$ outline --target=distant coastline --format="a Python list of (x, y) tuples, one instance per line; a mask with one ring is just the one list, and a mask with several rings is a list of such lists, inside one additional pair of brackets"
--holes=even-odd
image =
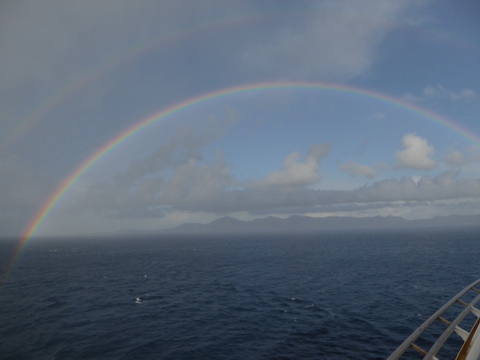
[(162, 232), (181, 234), (205, 234), (212, 233), (225, 234), (248, 233), (310, 233), (353, 230), (378, 230), (413, 229), (480, 228), (480, 215), (461, 215), (441, 216), (425, 219), (408, 220), (401, 217), (390, 216), (358, 217), (324, 217), (320, 218), (304, 216), (294, 215), (284, 219), (271, 216), (264, 218), (247, 221), (242, 221), (231, 217), (225, 216), (207, 224), (187, 223), (171, 229)]

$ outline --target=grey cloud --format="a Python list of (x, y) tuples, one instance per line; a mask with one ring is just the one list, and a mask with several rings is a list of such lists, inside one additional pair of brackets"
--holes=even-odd
[[(259, 41), (256, 46), (245, 51), (247, 56), (241, 58), (243, 62), (259, 68), (270, 66), (269, 72), (273, 70), (288, 76), (304, 78), (313, 76), (333, 80), (345, 80), (359, 75), (368, 70), (373, 63), (377, 46), (386, 38), (389, 32), (399, 26), (401, 18), (407, 15), (409, 8), (415, 3), (411, 1), (368, 1), (342, 0), (317, 2), (309, 9), (304, 10), (311, 13), (293, 26), (282, 26), (272, 30), (268, 33), (260, 33), (257, 37)], [(371, 14), (366, 22), (363, 14)], [(416, 6), (420, 6), (426, 2), (416, 2)]]
[(187, 163), (178, 167), (173, 175), (162, 191), (161, 200), (173, 205), (190, 204), (196, 204), (210, 201), (220, 194), (225, 192), (232, 182), (233, 178), (227, 165), (221, 162), (217, 162), (208, 164), (200, 164), (191, 159)]
[(127, 170), (115, 176), (115, 182), (122, 184), (128, 185), (147, 174), (159, 172), (179, 166), (186, 163), (191, 160), (200, 161), (203, 159), (203, 151), (206, 146), (224, 135), (226, 129), (238, 121), (238, 116), (234, 113), (230, 111), (222, 120), (211, 118), (193, 123), (183, 125), (171, 135), (156, 150), (146, 157), (140, 160), (133, 161), (129, 166)]
[(444, 159), (447, 164), (454, 166), (462, 166), (469, 162), (468, 161), (465, 156), (461, 153), (457, 151), (451, 150), (445, 157)]
[(228, 166), (220, 160), (210, 163), (200, 163), (191, 158), (187, 162), (176, 167), (170, 175), (139, 179), (130, 184), (115, 182), (94, 184), (89, 186), (87, 191), (70, 204), (70, 211), (94, 211), (101, 216), (112, 218), (125, 218), (129, 216), (145, 218), (150, 218), (156, 215), (163, 216), (166, 212), (177, 209), (185, 210), (204, 209), (208, 212), (218, 198), (227, 193), (233, 181)]
[(187, 4), (183, 1), (150, 3), (127, 0), (117, 0), (69, 2), (54, 0), (47, 0), (40, 2), (18, 2), (8, 7), (2, 19), (6, 31), (1, 35), (3, 52), (2, 62), (11, 73), (8, 78), (16, 77), (19, 81), (39, 80), (43, 82), (53, 78), (60, 78), (67, 75), (73, 70), (77, 72), (79, 66), (88, 66), (89, 57), (95, 52), (96, 57), (108, 56), (110, 51), (117, 51), (125, 47), (125, 43), (134, 45), (150, 32), (161, 34), (179, 26), (185, 26), (195, 16), (184, 9)]
[[(266, 20), (275, 18), (275, 14), (263, 13), (257, 1), (174, 1), (142, 2), (127, 0), (117, 0), (69, 2), (54, 0), (9, 3), (1, 19), (3, 31), (0, 36), (2, 55), (0, 71), (2, 76), (3, 91), (23, 95), (29, 90), (44, 89), (49, 83), (64, 84), (65, 78), (74, 77), (94, 64), (132, 48), (148, 39), (153, 39), (201, 24), (209, 25), (223, 22), (227, 19), (232, 19), (232, 27), (241, 18), (251, 26), (245, 26), (242, 32), (235, 33), (235, 40), (218, 43), (215, 52), (222, 59), (218, 63), (242, 73), (268, 73), (268, 77), (285, 76), (303, 78), (310, 75), (316, 75), (325, 79), (346, 79), (359, 75), (371, 67), (376, 48), (399, 23), (401, 18), (407, 14), (410, 7), (418, 7), (418, 1), (357, 1), (353, 0), (306, 2), (296, 8), (291, 17), (287, 17), (288, 23), (271, 21), (266, 27), (263, 21), (254, 21), (259, 14)], [(208, 52), (197, 51), (196, 55), (206, 55)], [(373, 14), (366, 22), (364, 14)], [(305, 13), (299, 20), (294, 14)]]
[(450, 199), (457, 199), (471, 197), (480, 197), (480, 180), (476, 179), (472, 180), (457, 179), (458, 172), (454, 171), (450, 171), (441, 174), (434, 178), (426, 176), (421, 177), (417, 183), (410, 178), (403, 178), (399, 180), (394, 179), (382, 180), (371, 185), (357, 189), (352, 192), (352, 200), (357, 201), (430, 201)]
[(345, 172), (358, 176), (362, 176), (366, 177), (373, 178), (377, 176), (377, 171), (372, 167), (368, 165), (357, 164), (353, 163), (346, 163), (340, 165), (340, 169)]
[(330, 144), (326, 143), (318, 143), (311, 146), (310, 147), (308, 152), (308, 156), (312, 156), (313, 157), (318, 161), (320, 161), (323, 157), (327, 155), (330, 150), (331, 146)]
[[(76, 1), (44, 0), (46, 1), (10, 2), (1, 16), (0, 47), (0, 105), (2, 112), (1, 130), (15, 128), (19, 120), (61, 93), (62, 100), (79, 97), (74, 114), (95, 112), (85, 127), (95, 126), (99, 119), (95, 116), (116, 116), (112, 112), (131, 99), (132, 94), (142, 94), (136, 100), (140, 106), (156, 108), (202, 92), (235, 84), (268, 79), (295, 79), (348, 80), (369, 70), (373, 63), (377, 47), (399, 23), (400, 19), (420, 2), (410, 1), (365, 1), (360, 3), (354, 0), (303, 2), (295, 7), (295, 11), (280, 2), (278, 12), (255, 1), (173, 1), (139, 2), (130, 0)], [(136, 63), (144, 57), (130, 59), (129, 67), (123, 67), (126, 55), (137, 52), (141, 45), (149, 44), (156, 50), (162, 46), (154, 41), (197, 28), (201, 30), (187, 35), (195, 37), (194, 41), (180, 41), (166, 51), (153, 51), (148, 53), (150, 67), (139, 70)], [(108, 82), (103, 71), (85, 87), (83, 76), (99, 69), (103, 63), (109, 71)], [(137, 76), (140, 71), (148, 72), (150, 79), (139, 82)], [(120, 131), (130, 119), (124, 119), (117, 129), (109, 122), (110, 130)], [(63, 125), (54, 127), (63, 138), (72, 134), (60, 134)], [(280, 12), (282, 21), (275, 20)]]
[(217, 213), (222, 213), (238, 211), (257, 211), (269, 209), (273, 212), (277, 209), (283, 209), (324, 205), (347, 204), (357, 203), (362, 204), (368, 204), (379, 202), (409, 201), (416, 202), (466, 198), (471, 197), (480, 197), (480, 180), (469, 180), (457, 179), (458, 172), (446, 172), (434, 178), (423, 176), (417, 183), (410, 178), (394, 179), (387, 179), (349, 191), (341, 190), (316, 190), (305, 188), (297, 188), (289, 186), (254, 186), (240, 190), (227, 191), (204, 203), (196, 203), (193, 208), (189, 208), (187, 204), (183, 204), (182, 210), (196, 210), (211, 211)]
[(461, 167), (467, 164), (471, 163), (480, 162), (480, 150), (475, 146), (471, 146), (465, 153), (452, 149), (445, 155), (444, 160), (448, 165), (455, 167)]
[[(0, 105), (2, 109), (2, 126), (15, 127), (19, 120), (60, 93), (73, 92), (78, 96), (78, 88), (69, 88), (72, 84), (82, 87), (89, 83), (88, 92), (79, 94), (91, 101), (106, 98), (119, 91), (118, 87), (124, 87), (121, 81), (137, 73), (137, 65), (131, 62), (127, 74), (122, 66), (126, 60), (139, 60), (128, 56), (135, 54), (142, 55), (141, 49), (163, 45), (155, 43), (160, 39), (167, 39), (196, 27), (202, 28), (234, 16), (246, 16), (255, 8), (248, 2), (228, 1), (222, 2), (207, 0), (200, 2), (187, 0), (169, 1), (134, 1), (130, 0), (74, 1), (45, 0), (41, 1), (11, 2), (2, 6), (0, 13), (0, 79)], [(151, 76), (172, 72), (173, 66), (177, 66), (178, 74), (170, 76), (161, 75), (162, 88), (156, 87), (155, 93), (164, 92), (167, 104), (187, 94), (193, 80), (183, 88), (178, 85), (179, 77), (185, 81), (190, 77), (181, 77), (180, 70), (185, 62), (186, 50), (180, 47), (154, 55), (161, 57), (154, 63), (159, 64), (154, 71), (149, 71)], [(106, 71), (121, 70), (120, 78), (101, 83), (97, 82), (98, 78), (104, 78)], [(89, 80), (83, 76), (102, 69), (95, 78)], [(140, 86), (135, 79), (129, 85), (134, 89)], [(177, 96), (169, 97), (177, 87), (184, 90), (176, 92)], [(189, 65), (197, 63), (194, 59), (190, 59)], [(94, 100), (88, 98), (92, 92)], [(204, 63), (209, 56), (205, 53)], [(155, 99), (157, 107), (159, 100)]]
[(204, 162), (203, 155), (204, 148), (223, 136), (226, 128), (238, 121), (238, 115), (229, 110), (226, 116), (221, 121), (211, 117), (203, 121), (197, 121), (180, 126), (153, 152), (142, 159), (136, 160), (129, 164), (126, 170), (118, 173), (113, 177), (112, 181), (90, 184), (84, 192), (79, 193), (69, 205), (72, 210), (76, 208), (85, 211), (92, 210), (103, 216), (114, 218), (133, 216), (151, 217), (157, 214), (162, 215), (166, 208), (171, 208), (182, 204), (206, 201), (225, 191), (231, 185), (232, 179), (228, 167), (218, 158), (212, 162)]

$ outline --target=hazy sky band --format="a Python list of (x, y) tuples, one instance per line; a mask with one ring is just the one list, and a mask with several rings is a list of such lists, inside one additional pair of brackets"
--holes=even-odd
[(385, 94), (361, 88), (338, 84), (319, 82), (307, 82), (285, 81), (283, 82), (268, 82), (242, 85), (205, 93), (185, 100), (163, 109), (134, 124), (107, 142), (86, 159), (65, 179), (38, 211), (25, 230), (5, 268), (4, 275), (5, 279), (22, 250), (43, 224), (55, 206), (82, 175), (106, 155), (117, 147), (125, 140), (139, 133), (144, 129), (160, 120), (164, 119), (170, 115), (189, 108), (201, 103), (241, 93), (278, 89), (313, 89), (352, 94), (380, 101), (408, 110), (461, 135), (476, 145), (480, 144), (480, 137), (443, 116), (439, 115), (419, 106)]

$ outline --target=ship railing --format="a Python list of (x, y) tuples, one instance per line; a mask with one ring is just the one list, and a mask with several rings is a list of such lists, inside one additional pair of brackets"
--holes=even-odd
[[(409, 349), (413, 349), (425, 360), (433, 359), (438, 360), (437, 354), (453, 333), (455, 333), (461, 337), (463, 341), (463, 345), (457, 356), (456, 360), (478, 360), (480, 357), (480, 331), (479, 326), (480, 320), (480, 310), (474, 306), (480, 301), (480, 291), (476, 286), (480, 283), (480, 279), (466, 287), (439, 309), (410, 335), (386, 360), (394, 360), (401, 359)], [(434, 325), (440, 322), (446, 326), (442, 334), (428, 348), (416, 342)], [(460, 327), (464, 318), (472, 312), (477, 318), (473, 326), (468, 331)], [(460, 304), (463, 308), (453, 320), (447, 320), (447, 311), (455, 306)], [(469, 296), (473, 298), (469, 301), (463, 299)]]

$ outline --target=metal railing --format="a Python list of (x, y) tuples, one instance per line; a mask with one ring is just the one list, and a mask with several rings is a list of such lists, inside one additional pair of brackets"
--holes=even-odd
[[(461, 351), (468, 352), (463, 350), (471, 345), (470, 343), (474, 337), (473, 334), (477, 328), (478, 320), (469, 332), (459, 326), (468, 314), (472, 313), (480, 319), (480, 311), (475, 306), (480, 300), (480, 290), (474, 287), (480, 283), (480, 279), (471, 284), (461, 291), (438, 310), (411, 334), (386, 360), (396, 360), (401, 358), (407, 350), (412, 349), (423, 356), (423, 360), (438, 359), (436, 355), (448, 339), (454, 332), (462, 338), (464, 343)], [(427, 350), (415, 342), (434, 324), (440, 322), (447, 326), (443, 332), (431, 346)], [(445, 313), (455, 304), (459, 304), (465, 308), (451, 321), (445, 319)], [(471, 292), (478, 293), (470, 302), (463, 301), (462, 297)]]

